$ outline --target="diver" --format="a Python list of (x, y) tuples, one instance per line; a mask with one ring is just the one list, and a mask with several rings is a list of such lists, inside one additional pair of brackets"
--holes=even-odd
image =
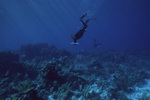
[(95, 48), (99, 48), (100, 47), (100, 43), (96, 43), (96, 39), (94, 39), (94, 43), (93, 47)]
[(77, 40), (81, 38), (86, 30), (87, 28), (87, 24), (92, 18), (87, 19), (84, 23), (83, 19), (87, 14), (88, 13), (84, 13), (80, 18), (80, 20), (82, 23), (83, 24), (83, 28), (76, 33), (74, 36), (72, 33), (70, 37), (73, 39), (74, 42), (70, 43), (75, 45), (78, 44), (80, 43), (77, 43)]

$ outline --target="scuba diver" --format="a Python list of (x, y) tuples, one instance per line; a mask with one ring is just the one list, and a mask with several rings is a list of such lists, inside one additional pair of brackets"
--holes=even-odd
[(77, 40), (81, 38), (86, 30), (87, 28), (87, 24), (92, 18), (87, 19), (84, 23), (83, 19), (87, 14), (88, 13), (84, 13), (80, 18), (80, 20), (82, 23), (83, 24), (83, 28), (76, 33), (74, 36), (72, 33), (70, 37), (73, 39), (74, 42), (70, 43), (75, 45), (78, 44), (80, 43), (77, 43)]
[(96, 39), (94, 39), (94, 43), (93, 47), (95, 48), (99, 48), (100, 47), (100, 43), (96, 43)]

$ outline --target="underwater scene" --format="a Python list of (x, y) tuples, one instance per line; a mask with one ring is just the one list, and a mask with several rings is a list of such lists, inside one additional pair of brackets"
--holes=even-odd
[(0, 0), (0, 100), (150, 100), (150, 0)]

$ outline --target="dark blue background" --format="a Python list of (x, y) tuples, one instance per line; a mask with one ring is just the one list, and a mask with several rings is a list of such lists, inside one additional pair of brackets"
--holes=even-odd
[[(93, 39), (96, 39), (97, 42), (103, 43), (99, 49), (149, 49), (150, 47), (150, 1), (148, 0), (0, 0), (0, 49), (15, 49), (20, 47), (20, 45), (31, 43), (38, 43), (42, 42), (56, 45), (56, 47), (60, 48), (64, 48), (68, 50), (93, 50)], [(89, 22), (87, 31), (82, 38), (78, 41), (80, 44), (76, 46), (70, 44), (72, 41), (70, 37), (69, 38), (70, 34), (75, 34), (82, 26), (79, 20), (80, 16), (85, 12), (89, 13), (87, 17), (93, 16), (94, 20)]]

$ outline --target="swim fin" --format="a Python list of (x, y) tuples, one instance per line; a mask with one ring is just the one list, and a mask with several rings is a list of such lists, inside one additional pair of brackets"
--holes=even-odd
[(76, 45), (80, 43), (78, 43), (73, 42), (70, 44)]

